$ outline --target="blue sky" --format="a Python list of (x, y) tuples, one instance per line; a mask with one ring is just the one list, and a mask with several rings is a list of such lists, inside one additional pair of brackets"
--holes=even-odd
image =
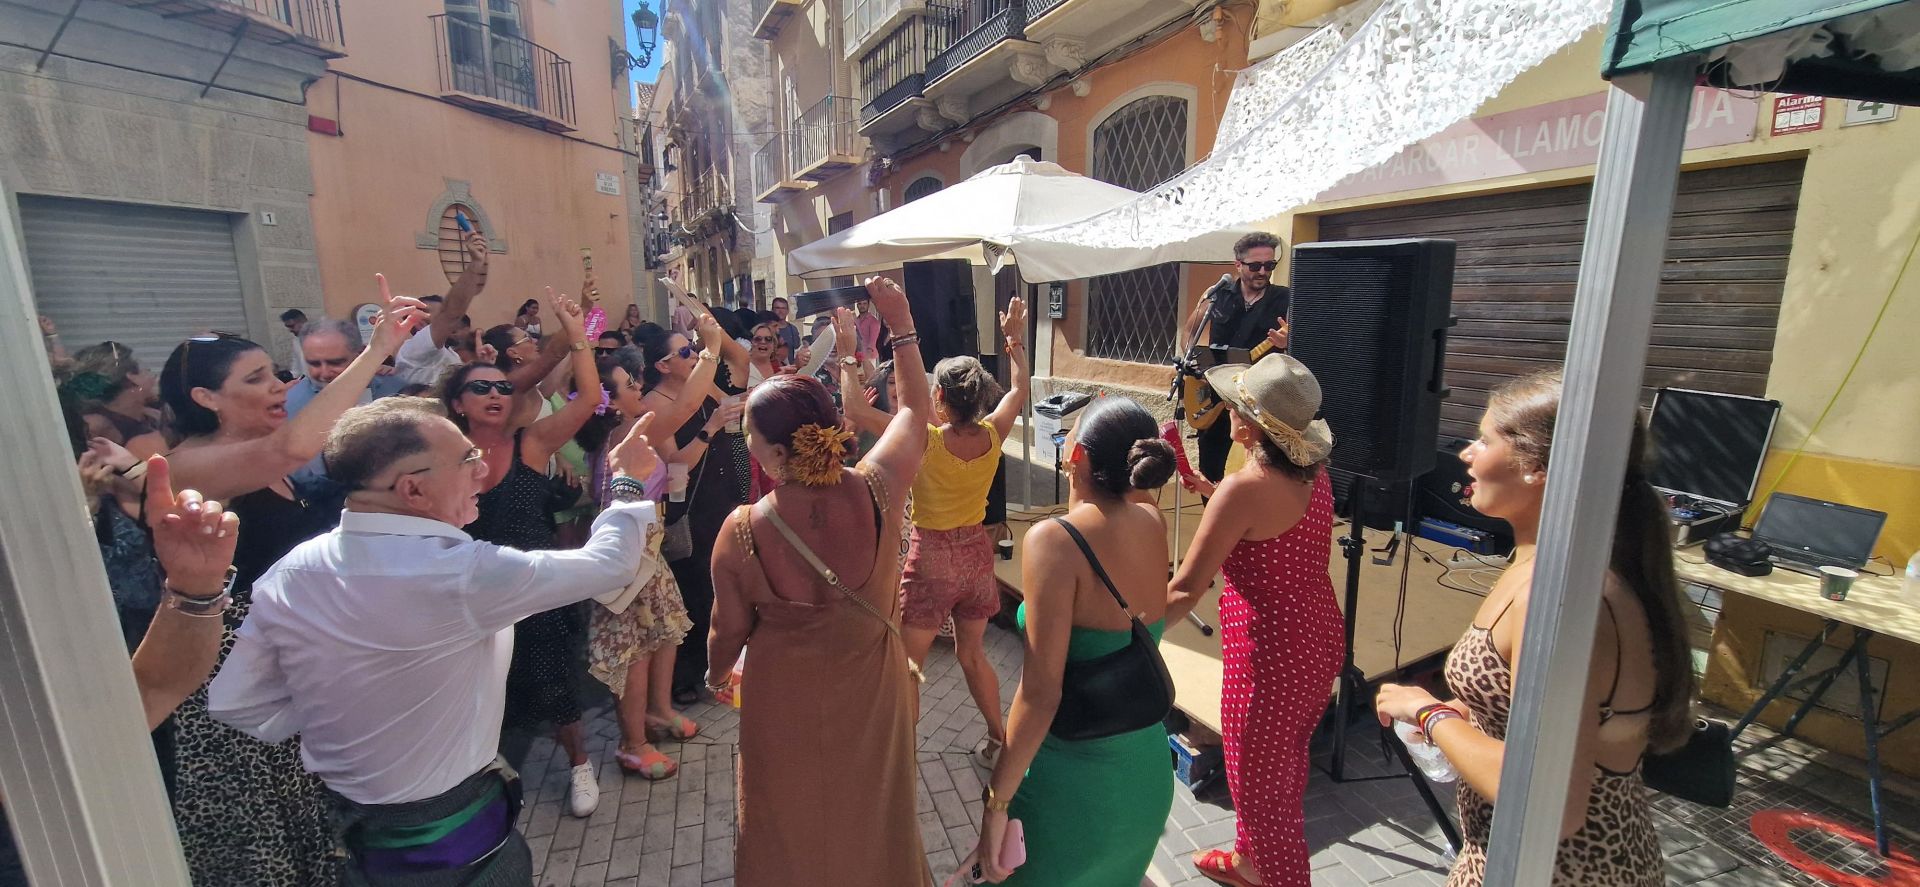
[[(639, 49), (634, 31), (631, 25), (631, 15), (641, 4), (641, 0), (622, 0), (625, 9), (626, 35), (628, 51), (638, 56)], [(654, 82), (657, 78), (659, 68), (664, 54), (657, 46), (651, 64), (646, 68), (632, 72), (631, 76), (638, 82)], [(660, 12), (663, 4), (662, 0), (644, 0), (657, 16)]]

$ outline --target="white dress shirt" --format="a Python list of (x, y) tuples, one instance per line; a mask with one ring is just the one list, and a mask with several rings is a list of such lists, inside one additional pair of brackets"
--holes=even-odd
[(215, 718), (269, 743), (301, 734), (304, 766), (342, 796), (362, 804), (390, 804), (425, 799), (446, 792), (496, 758), (516, 620), (628, 586), (640, 571), (661, 568), (645, 544), (649, 527), (657, 519), (653, 502), (613, 503), (597, 518), (586, 546), (576, 550), (524, 552), (475, 540), (440, 520), (346, 510), (337, 530), (299, 545), (253, 585), (251, 610), (209, 691), (208, 709)]
[(446, 371), (461, 364), (459, 354), (449, 346), (434, 346), (430, 326), (421, 328), (397, 349), (395, 356), (395, 372), (410, 384), (437, 385)]

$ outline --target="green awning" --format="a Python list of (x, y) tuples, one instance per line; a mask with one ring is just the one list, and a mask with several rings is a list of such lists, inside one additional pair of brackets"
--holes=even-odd
[[(1663, 59), (1703, 53), (1733, 44), (1913, 0), (1617, 0), (1610, 24), (1602, 74), (1606, 77), (1639, 69)], [(1726, 66), (1709, 66), (1704, 72), (1707, 81), (1719, 86), (1748, 87), (1760, 85), (1773, 92), (1800, 93), (1911, 104), (1920, 103), (1920, 70), (1887, 71), (1872, 56), (1856, 57), (1843, 52), (1789, 63), (1782, 78), (1763, 84), (1730, 83)]]

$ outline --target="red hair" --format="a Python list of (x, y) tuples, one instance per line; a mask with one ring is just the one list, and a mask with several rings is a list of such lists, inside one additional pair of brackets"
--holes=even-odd
[(839, 412), (825, 386), (811, 376), (789, 374), (774, 377), (756, 386), (748, 401), (747, 416), (755, 432), (765, 442), (775, 445), (790, 446), (796, 432), (803, 426), (812, 425), (838, 429), (842, 424)]

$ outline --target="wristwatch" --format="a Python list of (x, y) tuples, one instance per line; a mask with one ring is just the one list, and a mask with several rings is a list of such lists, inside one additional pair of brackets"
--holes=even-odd
[(696, 438), (703, 443), (711, 443), (711, 434), (706, 428), (702, 427), (696, 432)]
[(852, 367), (858, 367), (861, 362), (859, 358), (855, 356), (847, 355), (849, 356), (843, 356), (838, 359), (839, 363), (845, 366)]
[(577, 340), (570, 345), (570, 351), (575, 352), (579, 352), (588, 350), (590, 346), (585, 340)]
[(174, 587), (170, 581), (162, 583), (165, 594), (162, 605), (166, 608), (178, 611), (188, 616), (201, 617), (219, 617), (231, 604), (231, 592), (237, 573), (237, 568), (228, 566), (221, 590), (211, 597), (196, 597), (185, 594)]

